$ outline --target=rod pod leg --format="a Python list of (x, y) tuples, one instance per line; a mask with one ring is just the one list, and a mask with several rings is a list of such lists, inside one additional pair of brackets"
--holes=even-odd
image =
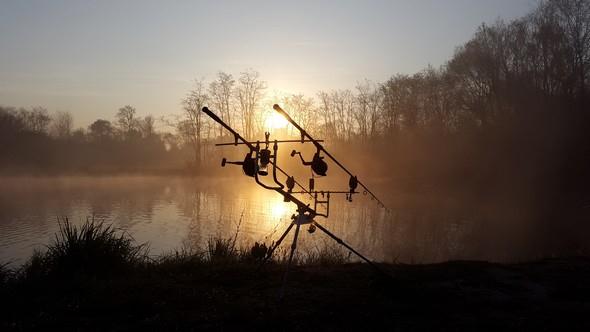
[(260, 264), (259, 268), (261, 268), (265, 263), (269, 261), (272, 256), (274, 252), (282, 242), (294, 225), (292, 222), (285, 231), (273, 246), (270, 247), (268, 251), (263, 260)]
[(294, 255), (297, 246), (297, 242), (300, 228), (300, 224), (298, 223), (297, 223), (293, 240), (286, 270), (283, 276), (283, 279), (281, 288), (279, 296), (279, 300), (282, 300), (284, 296), (287, 279), (290, 268)]
[(353, 248), (321, 225), (315, 221), (313, 221), (313, 224), (333, 239), (339, 244), (343, 246), (352, 252), (366, 262), (380, 273), (385, 275), (389, 277), (389, 276), (374, 263), (370, 260), (358, 252)]

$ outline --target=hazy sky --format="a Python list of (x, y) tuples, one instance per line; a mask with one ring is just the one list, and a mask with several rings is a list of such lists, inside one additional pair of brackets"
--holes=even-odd
[(524, 15), (536, 6), (537, 0), (326, 1), (34, 1), (0, 0), (0, 106), (46, 106), (50, 111), (63, 110), (73, 113), (77, 124), (85, 126), (92, 120), (98, 118), (112, 119), (118, 108), (127, 104), (135, 105), (140, 115), (158, 115), (180, 112), (180, 100), (190, 88), (194, 78), (212, 78), (219, 69), (237, 75), (246, 68), (259, 70), (270, 88), (286, 92), (313, 95), (318, 89), (354, 88), (356, 82), (366, 78), (375, 81), (383, 81), (396, 73), (413, 73), (431, 64), (438, 67), (453, 55), (455, 47), (468, 40), (481, 22), (493, 22), (499, 17), (508, 19)]

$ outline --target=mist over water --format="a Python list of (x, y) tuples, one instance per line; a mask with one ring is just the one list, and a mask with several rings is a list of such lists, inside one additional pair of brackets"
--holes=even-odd
[[(259, 188), (252, 180), (244, 178), (207, 178), (119, 176), (107, 177), (4, 178), (0, 194), (0, 261), (21, 264), (37, 249), (42, 250), (52, 241), (58, 229), (58, 218), (66, 218), (79, 225), (89, 218), (112, 223), (128, 232), (140, 243), (148, 242), (153, 256), (184, 247), (204, 248), (209, 238), (214, 236), (233, 237), (237, 233), (240, 246), (251, 246), (255, 241), (269, 244), (278, 238), (286, 228), (295, 209), (293, 204), (283, 202), (279, 194)], [(515, 261), (535, 258), (546, 253), (537, 251), (531, 239), (531, 232), (519, 218), (518, 211), (500, 218), (479, 208), (456, 205), (452, 198), (444, 199), (426, 194), (420, 197), (410, 197), (406, 194), (395, 193), (390, 184), (383, 182), (374, 184), (374, 190), (391, 206), (389, 211), (380, 208), (367, 195), (357, 194), (351, 204), (342, 197), (332, 197), (329, 219), (316, 218), (322, 225), (372, 259), (386, 262), (425, 263), (459, 259), (470, 259), (500, 261)], [(338, 244), (319, 231), (309, 235), (303, 225), (298, 250), (298, 255), (305, 255), (324, 246), (338, 250)], [(291, 242), (288, 238), (282, 247), (287, 248)]]

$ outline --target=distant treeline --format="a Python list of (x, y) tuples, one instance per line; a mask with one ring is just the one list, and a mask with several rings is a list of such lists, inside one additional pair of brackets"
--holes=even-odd
[(527, 16), (508, 22), (498, 21), (492, 25), (482, 25), (468, 42), (457, 48), (454, 56), (440, 68), (429, 67), (414, 75), (396, 75), (385, 82), (359, 82), (353, 90), (320, 91), (315, 98), (302, 95), (270, 96), (266, 83), (255, 70), (247, 70), (236, 76), (221, 71), (209, 82), (199, 80), (184, 99), (182, 113), (173, 118), (160, 119), (172, 129), (168, 132), (156, 132), (153, 117), (139, 118), (131, 105), (117, 111), (115, 123), (103, 119), (97, 120), (86, 129), (73, 130), (71, 114), (58, 113), (51, 117), (43, 108), (23, 109), (0, 107), (0, 140), (10, 143), (1, 145), (0, 165), (5, 169), (73, 171), (80, 170), (128, 171), (196, 168), (218, 163), (218, 158), (211, 158), (210, 143), (228, 134), (199, 111), (204, 106), (208, 106), (247, 137), (260, 137), (273, 104), (278, 103), (310, 132), (326, 140), (336, 148), (342, 143), (369, 144), (362, 147), (363, 152), (378, 148), (380, 159), (399, 170), (411, 160), (419, 161), (411, 170), (435, 163), (439, 166), (436, 175), (447, 172), (442, 164), (449, 162), (471, 169), (513, 169), (546, 168), (549, 162), (570, 171), (584, 168), (588, 163), (588, 69), (590, 65), (590, 6), (588, 0), (546, 0)]
[(38, 107), (30, 109), (7, 107), (0, 107), (0, 171), (6, 174), (41, 174), (147, 172), (166, 172), (177, 171), (181, 168), (184, 159), (182, 149), (177, 143), (173, 134), (155, 132), (155, 119), (151, 116), (137, 117), (135, 109), (129, 105), (119, 109), (116, 115), (116, 123), (101, 119), (95, 121), (85, 129), (73, 129), (73, 116), (67, 112), (58, 112), (52, 115), (44, 108)]

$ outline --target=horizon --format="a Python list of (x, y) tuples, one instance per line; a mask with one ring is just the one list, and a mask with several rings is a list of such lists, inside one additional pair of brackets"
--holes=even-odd
[[(353, 89), (356, 83), (365, 80), (381, 83), (396, 74), (412, 74), (429, 66), (438, 67), (450, 59), (456, 48), (468, 40), (482, 23), (492, 23), (499, 19), (508, 21), (530, 11), (537, 1), (521, 0), (516, 1), (457, 1), (441, 3), (434, 1), (415, 2), (401, 1), (394, 2), (372, 1), (370, 5), (352, 2), (324, 2), (319, 6), (312, 2), (296, 3), (270, 3), (266, 6), (232, 2), (216, 3), (209, 2), (168, 4), (127, 2), (123, 4), (61, 1), (48, 3), (34, 2), (2, 3), (0, 14), (0, 42), (5, 51), (0, 56), (0, 105), (19, 107), (43, 106), (51, 112), (66, 111), (73, 114), (76, 127), (86, 127), (96, 118), (112, 119), (119, 108), (125, 105), (133, 105), (141, 116), (151, 114), (157, 117), (180, 113), (180, 101), (190, 89), (194, 79), (212, 79), (220, 70), (238, 76), (241, 71), (251, 68), (260, 72), (262, 79), (268, 83), (267, 95), (301, 93), (313, 98), (319, 90)], [(226, 26), (222, 29), (209, 27), (215, 24)]]

